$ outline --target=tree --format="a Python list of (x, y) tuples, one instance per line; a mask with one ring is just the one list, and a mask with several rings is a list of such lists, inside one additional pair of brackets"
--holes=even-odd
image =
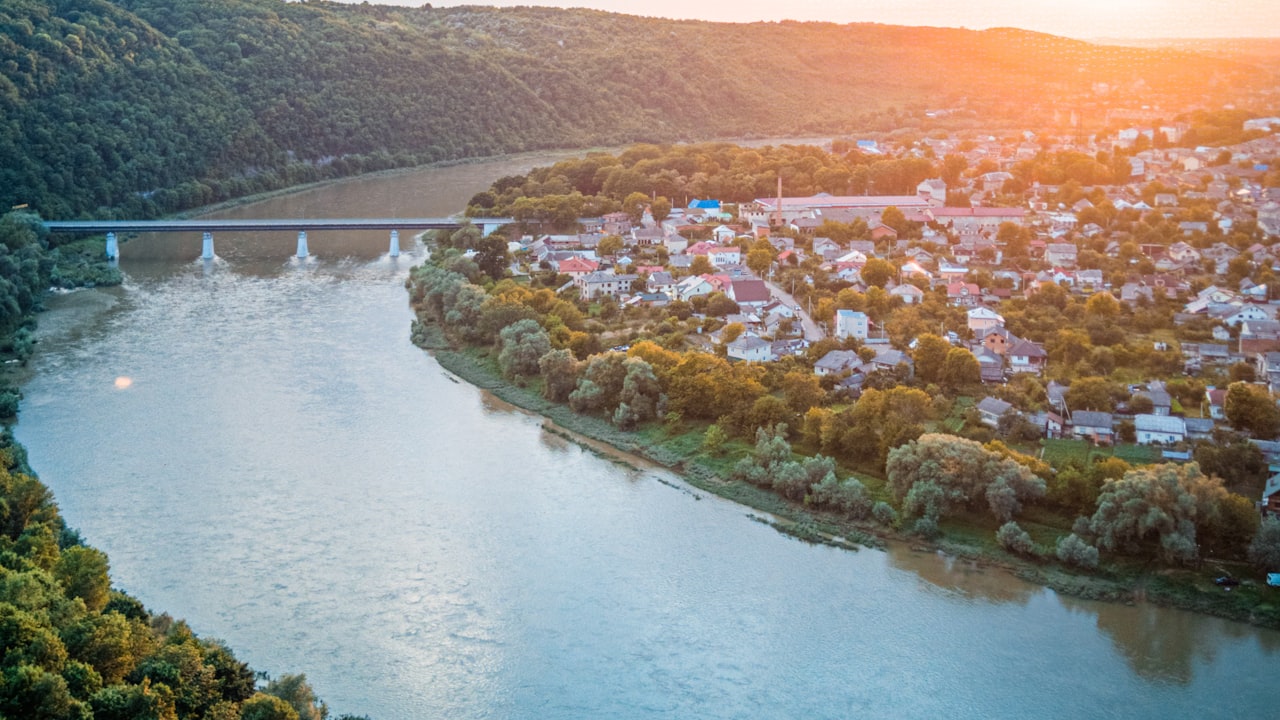
[(650, 203), (650, 210), (654, 220), (660, 223), (669, 216), (672, 209), (672, 203), (667, 197), (659, 196)]
[(981, 369), (976, 357), (969, 350), (962, 348), (951, 348), (946, 356), (942, 373), (942, 385), (951, 390), (975, 386), (981, 383)]
[(562, 348), (549, 351), (538, 360), (539, 371), (544, 381), (544, 396), (555, 402), (565, 402), (576, 386), (578, 369), (579, 364), (570, 350)]
[(1088, 316), (1111, 319), (1117, 316), (1120, 311), (1120, 305), (1118, 300), (1109, 292), (1101, 291), (1093, 294), (1085, 304), (1085, 311)]
[(863, 281), (870, 286), (884, 288), (886, 284), (896, 276), (897, 272), (893, 265), (887, 261), (879, 258), (870, 258), (860, 272)]
[(913, 354), (916, 378), (922, 383), (931, 384), (941, 384), (949, 353), (953, 350), (952, 345), (940, 336), (930, 333), (926, 333), (919, 336)]
[(1161, 464), (1130, 470), (1121, 479), (1105, 483), (1099, 496), (1095, 512), (1086, 522), (1088, 532), (1095, 538), (1099, 549), (1129, 553), (1157, 552), (1167, 559), (1188, 563), (1198, 556), (1197, 527), (1206, 525), (1214, 519), (1227, 495), (1220, 479), (1205, 477), (1196, 465)]
[(630, 215), (632, 222), (638, 223), (642, 218), (645, 209), (649, 204), (649, 197), (643, 193), (638, 191), (629, 193), (622, 202), (622, 211)]
[(108, 560), (105, 554), (95, 549), (83, 546), (76, 546), (64, 550), (59, 557), (54, 573), (58, 581), (63, 587), (68, 597), (81, 598), (90, 612), (100, 612), (109, 599), (110, 585)]
[(766, 277), (768, 272), (774, 261), (774, 253), (771, 247), (766, 243), (762, 243), (751, 249), (747, 254), (746, 262), (747, 267), (759, 277)]
[(895, 206), (889, 206), (881, 213), (881, 222), (885, 225), (895, 230), (901, 236), (907, 232), (909, 225), (903, 212)]
[(710, 261), (706, 255), (695, 255), (690, 264), (690, 274), (696, 276), (710, 274), (714, 272), (715, 268), (711, 265)]
[(793, 412), (802, 413), (820, 404), (825, 397), (825, 393), (817, 376), (809, 372), (795, 370), (785, 374), (780, 381), (781, 390), (788, 406)]
[(606, 235), (597, 243), (597, 253), (603, 257), (611, 257), (615, 256), (623, 250), (624, 244), (623, 239), (617, 235)]
[(1068, 406), (1072, 411), (1084, 410), (1110, 412), (1114, 410), (1115, 405), (1114, 396), (1118, 388), (1115, 384), (1101, 377), (1082, 377), (1072, 382), (1065, 394), (1065, 399)]
[(1280, 412), (1265, 387), (1241, 382), (1234, 382), (1229, 385), (1224, 404), (1224, 412), (1227, 420), (1234, 428), (1248, 432), (1255, 438), (1272, 440), (1280, 430)]
[(1229, 378), (1231, 383), (1241, 382), (1252, 383), (1256, 381), (1256, 372), (1253, 364), (1245, 362), (1236, 362), (1231, 365), (1229, 369)]
[(746, 329), (742, 323), (734, 322), (727, 325), (721, 330), (721, 341), (725, 344), (731, 343), (743, 335)]
[(631, 429), (637, 424), (653, 419), (658, 415), (663, 402), (660, 383), (651, 366), (644, 359), (628, 357), (624, 362), (625, 374), (619, 397), (619, 404), (614, 419), (616, 424), (624, 429)]
[(1097, 548), (1092, 546), (1073, 533), (1059, 539), (1056, 546), (1056, 555), (1062, 562), (1080, 567), (1089, 569), (1098, 567), (1099, 553)]
[(1022, 502), (1042, 497), (1045, 492), (1044, 480), (1035, 476), (1024, 466), (997, 453), (986, 450), (978, 443), (949, 435), (925, 434), (915, 440), (889, 451), (886, 469), (891, 489), (897, 498), (907, 500), (904, 510), (923, 509), (929, 514), (946, 515), (961, 507), (975, 507), (984, 500), (998, 520), (1008, 521), (1021, 507)]
[(545, 330), (535, 321), (530, 319), (522, 319), (502, 329), (499, 334), (500, 350), (498, 361), (505, 375), (510, 378), (521, 378), (538, 375), (540, 359), (551, 350), (549, 337)]
[(1273, 516), (1262, 521), (1248, 549), (1248, 557), (1253, 564), (1264, 572), (1280, 572), (1280, 519)]
[(244, 703), (241, 710), (241, 720), (301, 720), (296, 710), (286, 701), (277, 697), (263, 693), (258, 693)]
[(476, 253), (474, 257), (477, 266), (485, 273), (496, 281), (503, 277), (510, 262), (506, 239), (500, 235), (495, 234), (476, 240), (474, 246)]

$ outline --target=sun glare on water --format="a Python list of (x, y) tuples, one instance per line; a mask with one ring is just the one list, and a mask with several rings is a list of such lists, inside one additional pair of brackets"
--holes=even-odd
[(129, 389), (133, 383), (132, 379), (126, 376), (119, 376), (114, 381), (114, 387), (119, 390)]

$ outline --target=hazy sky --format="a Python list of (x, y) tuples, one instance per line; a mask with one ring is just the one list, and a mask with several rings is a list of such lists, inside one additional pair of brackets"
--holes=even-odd
[[(631, 14), (739, 22), (788, 19), (966, 27), (976, 29), (1001, 26), (1011, 26), (1081, 38), (1122, 37), (1251, 37), (1280, 35), (1280, 0), (714, 0), (710, 2), (693, 0), (493, 0), (489, 2), (438, 0), (432, 3), (435, 7), (466, 4), (588, 7)], [(421, 7), (425, 0), (371, 0), (376, 3)]]

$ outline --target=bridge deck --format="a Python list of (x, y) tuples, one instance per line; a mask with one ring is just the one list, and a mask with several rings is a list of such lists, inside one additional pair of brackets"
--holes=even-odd
[[(53, 232), (76, 233), (177, 232), (282, 231), (357, 230), (406, 230), (457, 229), (465, 222), (454, 218), (322, 218), (318, 219), (212, 219), (178, 220), (44, 221), (45, 227)], [(513, 220), (509, 218), (476, 218), (468, 220), (471, 224), (480, 227), (510, 224)]]

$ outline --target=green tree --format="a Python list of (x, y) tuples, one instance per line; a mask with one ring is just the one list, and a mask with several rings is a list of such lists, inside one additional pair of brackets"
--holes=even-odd
[(547, 333), (536, 321), (529, 319), (522, 319), (502, 329), (499, 334), (500, 351), (498, 360), (504, 374), (510, 378), (523, 378), (538, 375), (540, 359), (550, 351), (550, 339)]
[(77, 546), (66, 549), (62, 552), (54, 572), (55, 576), (69, 597), (81, 598), (90, 612), (100, 612), (109, 599), (110, 585), (108, 560), (105, 554), (95, 549), (83, 546)]
[(1100, 291), (1093, 294), (1085, 304), (1085, 311), (1087, 315), (1107, 319), (1115, 318), (1120, 313), (1120, 306), (1119, 302), (1110, 292)]
[(623, 239), (617, 235), (607, 235), (600, 239), (596, 249), (598, 254), (603, 257), (611, 257), (615, 256), (623, 250), (624, 244)]
[(969, 350), (962, 348), (952, 348), (947, 352), (942, 373), (942, 383), (947, 389), (955, 390), (960, 388), (978, 386), (981, 382), (981, 369), (976, 357)]
[(887, 261), (879, 258), (870, 258), (861, 270), (860, 274), (864, 282), (873, 287), (884, 288), (889, 281), (896, 277), (897, 272), (893, 265)]
[(767, 277), (768, 272), (774, 261), (774, 253), (771, 247), (766, 243), (761, 243), (748, 252), (746, 259), (746, 264), (749, 269), (758, 276), (762, 278)]
[(954, 348), (949, 342), (937, 335), (930, 333), (926, 333), (919, 336), (913, 354), (916, 378), (922, 383), (929, 384), (941, 384), (949, 355)]
[(549, 351), (540, 358), (538, 362), (539, 371), (544, 381), (544, 395), (554, 402), (566, 402), (576, 386), (579, 364), (570, 350), (561, 348)]
[(1020, 509), (1023, 502), (1043, 497), (1046, 484), (1022, 465), (997, 453), (986, 450), (978, 443), (949, 435), (925, 434), (918, 439), (889, 451), (886, 468), (890, 485), (896, 499), (911, 498), (904, 507), (927, 507), (940, 518), (962, 507), (975, 507), (984, 500), (997, 519), (1008, 521)]
[(1164, 464), (1130, 470), (1120, 479), (1105, 484), (1099, 496), (1095, 512), (1087, 521), (1088, 530), (1096, 539), (1098, 549), (1133, 554), (1155, 551), (1170, 561), (1190, 562), (1198, 556), (1197, 529), (1214, 519), (1227, 495), (1220, 479), (1205, 477), (1197, 466)]
[(1280, 412), (1265, 387), (1241, 382), (1234, 382), (1229, 385), (1224, 404), (1224, 411), (1227, 421), (1235, 428), (1249, 433), (1254, 437), (1268, 440), (1274, 438), (1280, 430)]
[(1248, 555), (1251, 562), (1263, 572), (1280, 572), (1280, 519), (1273, 516), (1262, 521), (1248, 549)]
[(650, 210), (653, 217), (656, 222), (660, 223), (670, 215), (672, 208), (672, 203), (667, 197), (659, 196), (650, 204)]

